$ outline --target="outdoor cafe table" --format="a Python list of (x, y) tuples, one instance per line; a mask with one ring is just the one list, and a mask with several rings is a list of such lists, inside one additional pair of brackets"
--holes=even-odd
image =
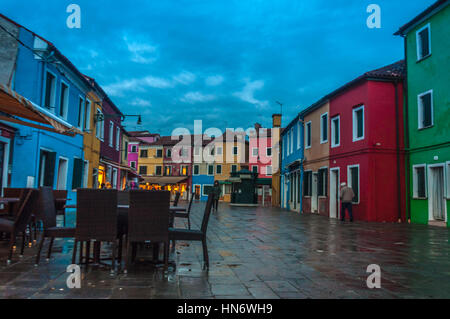
[(0, 197), (0, 204), (16, 203), (20, 201), (20, 198), (14, 198), (16, 197), (12, 198)]

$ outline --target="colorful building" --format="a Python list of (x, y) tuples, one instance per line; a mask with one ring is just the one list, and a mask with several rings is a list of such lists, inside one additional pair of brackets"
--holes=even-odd
[[(193, 140), (194, 144), (198, 144), (193, 146), (192, 163), (192, 191), (194, 192), (196, 200), (206, 201), (209, 193), (214, 184), (215, 174), (222, 174), (222, 163), (214, 163), (214, 154), (211, 154), (214, 147), (214, 140), (208, 136), (194, 135)], [(206, 155), (210, 155), (210, 159), (208, 156), (203, 156)], [(201, 142), (197, 141), (201, 138)]]
[[(322, 123), (323, 132), (328, 131), (329, 157), (329, 205), (330, 217), (335, 218), (339, 216), (340, 207), (339, 198), (339, 184), (345, 182), (351, 186), (355, 194), (353, 201), (353, 215), (355, 220), (381, 222), (396, 222), (405, 220), (404, 144), (403, 129), (403, 84), (405, 64), (403, 60), (391, 65), (375, 70), (366, 73), (329, 94), (318, 104), (325, 105), (329, 100), (329, 109), (327, 123)], [(326, 108), (322, 108), (318, 115), (323, 121)], [(316, 131), (317, 136), (314, 140), (320, 144), (319, 137), (325, 135)], [(320, 157), (326, 158), (326, 152)], [(317, 188), (313, 182), (312, 189)], [(329, 124), (329, 129), (323, 129)], [(325, 179), (322, 184), (326, 183)]]
[(303, 127), (300, 115), (297, 115), (283, 130), (281, 134), (281, 141), (282, 145), (281, 150), (281, 165), (280, 169), (281, 175), (281, 207), (290, 210), (297, 212), (301, 212), (302, 204), (302, 187), (303, 169), (302, 165), (303, 155)]
[(396, 35), (404, 36), (406, 58), (407, 76), (407, 92), (405, 112), (405, 124), (406, 146), (408, 151), (406, 184), (408, 217), (414, 223), (424, 224), (445, 225), (450, 226), (449, 216), (450, 206), (450, 92), (449, 88), (450, 78), (450, 1), (442, 0), (437, 2), (399, 29)]
[(281, 158), (282, 149), (281, 136), (282, 130), (281, 126), (282, 114), (273, 114), (272, 117), (272, 168), (273, 172), (272, 177), (271, 191), (272, 207), (281, 207)]
[(302, 211), (305, 213), (317, 213), (325, 216), (329, 216), (328, 178), (329, 172), (329, 153), (330, 145), (329, 116), (330, 106), (328, 100), (323, 100), (313, 105), (301, 112), (300, 117), (304, 127), (304, 136), (303, 183), (303, 192)]

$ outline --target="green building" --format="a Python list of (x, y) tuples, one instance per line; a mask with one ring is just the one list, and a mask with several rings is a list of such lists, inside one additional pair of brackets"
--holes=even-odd
[(407, 71), (407, 91), (405, 107), (405, 131), (407, 154), (406, 172), (407, 198), (407, 210), (412, 223), (445, 225), (449, 228), (450, 200), (450, 11), (449, 0), (435, 2), (435, 3), (408, 23), (399, 29), (396, 35), (404, 36)]

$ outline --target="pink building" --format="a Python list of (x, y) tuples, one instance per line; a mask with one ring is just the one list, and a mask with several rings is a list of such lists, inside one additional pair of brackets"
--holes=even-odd
[(138, 167), (139, 152), (139, 148), (140, 144), (145, 143), (147, 144), (155, 142), (160, 139), (160, 135), (156, 133), (151, 133), (148, 131), (132, 131), (128, 133), (130, 137), (129, 139), (128, 150), (128, 166), (136, 170), (139, 166)]

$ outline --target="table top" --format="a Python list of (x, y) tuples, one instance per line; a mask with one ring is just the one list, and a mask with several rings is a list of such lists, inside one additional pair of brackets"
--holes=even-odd
[[(186, 209), (185, 207), (177, 206), (170, 206), (169, 210), (172, 212), (175, 212), (186, 211)], [(129, 209), (129, 205), (118, 205), (116, 206), (120, 209)], [(75, 208), (77, 207), (76, 204), (74, 205), (66, 205), (63, 207), (68, 208)]]
[(16, 198), (0, 197), (0, 204), (15, 203), (20, 201), (20, 198)]

